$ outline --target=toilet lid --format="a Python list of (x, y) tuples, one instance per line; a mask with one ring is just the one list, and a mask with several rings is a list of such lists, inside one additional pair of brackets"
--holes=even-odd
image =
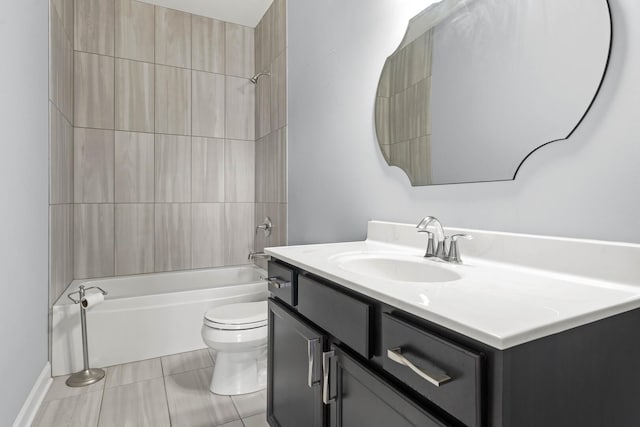
[(239, 329), (244, 328), (248, 329), (266, 325), (267, 321), (267, 301), (231, 304), (217, 307), (211, 309), (206, 312), (204, 317), (206, 323), (213, 327), (221, 329)]

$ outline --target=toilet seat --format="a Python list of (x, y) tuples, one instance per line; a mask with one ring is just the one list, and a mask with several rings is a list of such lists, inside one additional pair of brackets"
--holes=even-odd
[(245, 330), (267, 326), (267, 301), (259, 301), (261, 302), (241, 303), (226, 305), (213, 308), (207, 311), (204, 316), (204, 325), (215, 329), (224, 330)]

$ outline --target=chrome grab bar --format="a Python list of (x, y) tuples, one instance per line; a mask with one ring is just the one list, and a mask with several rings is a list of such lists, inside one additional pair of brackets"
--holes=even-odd
[(439, 387), (452, 379), (445, 373), (429, 373), (415, 365), (404, 356), (402, 354), (402, 350), (399, 346), (391, 349), (387, 349), (387, 357), (392, 361), (407, 367), (423, 379), (437, 387)]

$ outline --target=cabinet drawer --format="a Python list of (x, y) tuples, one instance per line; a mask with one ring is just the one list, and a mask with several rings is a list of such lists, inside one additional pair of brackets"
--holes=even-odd
[(370, 305), (318, 282), (306, 276), (300, 276), (298, 282), (298, 311), (320, 327), (363, 356), (369, 359), (371, 352), (371, 317), (372, 309)]
[(469, 427), (478, 427), (482, 425), (482, 389), (483, 377), (482, 354), (471, 351), (384, 312), (382, 322), (383, 366), (385, 370), (446, 411)]
[(295, 307), (297, 304), (297, 273), (293, 270), (275, 262), (271, 261), (268, 265), (268, 288), (272, 296), (275, 297), (289, 305)]

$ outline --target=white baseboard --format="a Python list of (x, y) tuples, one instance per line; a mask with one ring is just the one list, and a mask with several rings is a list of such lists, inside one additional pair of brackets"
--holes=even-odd
[(32, 388), (19, 413), (12, 425), (12, 427), (30, 427), (49, 388), (52, 382), (51, 373), (51, 367), (50, 362), (47, 362)]

